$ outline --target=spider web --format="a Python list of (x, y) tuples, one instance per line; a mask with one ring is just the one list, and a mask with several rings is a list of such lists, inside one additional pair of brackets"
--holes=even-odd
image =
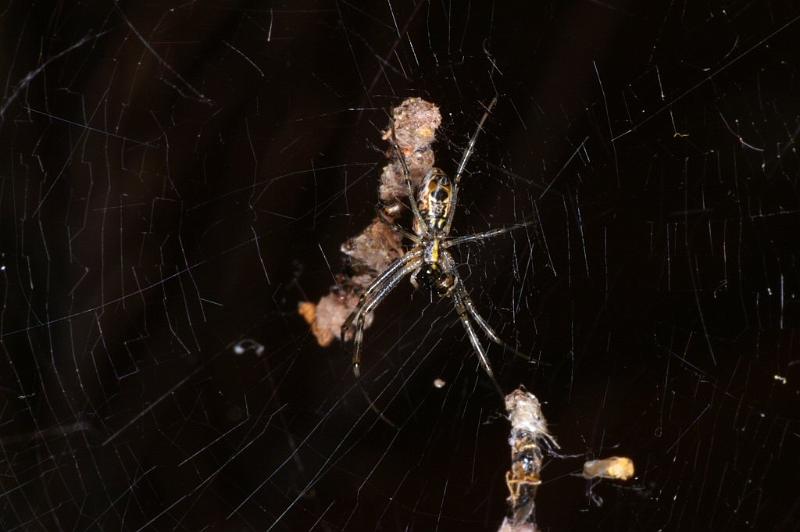
[[(459, 271), (480, 313), (524, 358), (486, 342), (499, 383), (507, 393), (522, 384), (537, 396), (564, 457), (547, 457), (536, 499), (536, 521), (546, 530), (788, 529), (798, 518), (798, 249), (798, 167), (795, 140), (800, 130), (798, 33), (800, 10), (793, 2), (403, 2), (114, 2), (10, 2), (1, 13), (3, 96), (0, 102), (0, 452), (0, 529), (9, 530), (496, 530), (506, 512), (509, 428), (501, 401), (481, 370), (449, 301), (436, 301), (404, 283), (380, 306), (366, 335), (361, 380), (354, 381), (348, 351), (338, 343), (321, 349), (296, 311), (298, 302), (326, 294), (345, 267), (338, 247), (371, 221), (387, 145), (380, 137), (390, 109), (411, 95), (436, 103), (444, 115), (435, 148), (438, 166), (451, 174), (489, 99), (499, 94), (462, 183), (453, 234), (463, 235), (527, 221), (528, 228), (458, 250)], [(637, 464), (635, 479), (591, 484), (579, 477), (582, 459), (627, 455)]]

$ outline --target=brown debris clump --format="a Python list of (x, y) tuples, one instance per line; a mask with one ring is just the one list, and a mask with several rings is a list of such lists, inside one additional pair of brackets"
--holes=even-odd
[[(421, 182), (426, 173), (434, 166), (435, 158), (431, 145), (435, 140), (435, 133), (441, 122), (441, 115), (437, 106), (420, 98), (408, 98), (399, 106), (393, 109), (393, 120), (396, 141), (408, 167), (412, 184), (416, 188)], [(391, 160), (383, 169), (379, 191), (379, 198), (390, 207), (395, 203), (399, 203), (408, 196), (402, 164), (395, 155), (394, 150), (390, 145), (388, 153)], [(383, 134), (383, 140), (391, 142), (392, 131), (391, 124)]]
[(368, 227), (360, 234), (344, 242), (341, 247), (341, 252), (349, 257), (352, 264), (357, 264), (373, 272), (382, 272), (395, 260), (403, 254), (402, 241), (402, 236), (376, 217)]
[[(545, 454), (562, 458), (558, 453), (559, 445), (550, 433), (538, 399), (522, 386), (505, 396), (505, 404), (511, 426), (509, 441), (511, 449), (511, 466), (506, 475), (506, 482), (509, 493), (507, 500), (508, 506), (508, 514), (497, 531), (502, 532), (536, 532), (538, 529), (535, 518), (535, 499), (538, 488), (542, 483), (540, 475)], [(583, 467), (583, 478), (590, 479), (627, 480), (634, 476), (634, 464), (630, 458), (623, 456), (614, 456), (603, 459), (586, 461)], [(591, 487), (588, 493), (597, 504), (602, 504), (602, 499), (591, 494)]]
[(334, 289), (328, 294), (322, 297), (316, 304), (311, 302), (299, 302), (298, 307), (298, 312), (310, 326), (312, 332), (320, 346), (326, 347), (339, 337), (341, 327), (351, 311), (357, 305), (358, 296)]
[[(306, 321), (320, 346), (327, 347), (336, 339), (340, 338), (342, 325), (357, 305), (360, 296), (379, 274), (385, 270), (392, 262), (403, 255), (402, 235), (376, 216), (370, 224), (359, 234), (342, 243), (341, 251), (346, 258), (346, 272), (336, 275), (337, 284), (316, 303), (303, 301), (298, 304), (298, 312)], [(431, 146), (435, 139), (435, 133), (441, 122), (441, 115), (437, 106), (420, 98), (407, 98), (392, 110), (392, 122), (383, 133), (383, 140), (391, 141), (393, 123), (395, 139), (408, 167), (413, 190), (417, 188), (426, 174), (434, 165), (434, 154)], [(391, 144), (386, 152), (390, 162), (382, 169), (379, 188), (382, 212), (389, 222), (397, 221), (405, 210), (404, 200), (409, 198), (402, 164)], [(369, 327), (373, 317), (367, 316), (364, 327)]]

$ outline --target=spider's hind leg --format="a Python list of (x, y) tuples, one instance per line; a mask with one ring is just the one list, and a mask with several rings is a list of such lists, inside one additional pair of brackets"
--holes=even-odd
[(462, 283), (459, 283), (455, 290), (460, 291), (462, 301), (469, 315), (480, 327), (490, 340), (504, 349), (510, 351), (516, 356), (530, 362), (530, 357), (503, 341), (500, 337), (479, 313), (476, 308), (471, 298), (467, 293)]
[(501, 398), (505, 397), (502, 389), (496, 379), (487, 355), (485, 350), (469, 318), (468, 311), (463, 301), (460, 293), (456, 290), (452, 294), (458, 316), (477, 355), (480, 363), (483, 369), (491, 381)]
[[(452, 276), (453, 285), (449, 295), (453, 300), (456, 311), (483, 369), (492, 382), (501, 397), (505, 397), (495, 377), (486, 352), (480, 340), (470, 319), (471, 314), (470, 309), (471, 302), (463, 288), (463, 284), (456, 270), (454, 261), (452, 257), (447, 251), (443, 251), (442, 256), (442, 261), (447, 273)], [(481, 322), (478, 322), (482, 328)]]
[(467, 292), (463, 282), (455, 267), (455, 262), (448, 251), (443, 251), (443, 260), (453, 279), (452, 295), (460, 318), (480, 358), (486, 372), (493, 378), (487, 355), (479, 341), (470, 320), (474, 321), (492, 342), (513, 353), (518, 357), (530, 362), (530, 357), (505, 343), (477, 310), (471, 298)]
[(353, 372), (357, 379), (360, 375), (361, 351), (363, 341), (363, 333), (365, 318), (365, 314), (362, 313), (356, 320), (356, 328), (354, 336), (354, 343), (352, 360)]

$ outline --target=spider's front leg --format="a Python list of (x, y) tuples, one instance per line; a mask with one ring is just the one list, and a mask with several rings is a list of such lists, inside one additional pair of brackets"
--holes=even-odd
[(341, 330), (341, 340), (345, 341), (346, 335), (355, 323), (355, 330), (353, 338), (354, 349), (353, 356), (353, 370), (356, 377), (360, 376), (361, 348), (363, 341), (363, 332), (366, 316), (370, 314), (401, 281), (405, 277), (419, 268), (422, 263), (421, 250), (416, 250), (410, 252), (396, 261), (370, 285), (361, 297), (358, 305), (345, 321)]
[(409, 262), (421, 256), (423, 250), (413, 249), (403, 256), (397, 259), (384, 270), (361, 295), (355, 308), (344, 322), (341, 329), (341, 340), (345, 341), (345, 333), (349, 331), (353, 322), (362, 311), (364, 307), (371, 299), (376, 291), (379, 291), (381, 287)]
[(376, 214), (380, 221), (391, 228), (397, 233), (401, 235), (405, 238), (417, 244), (421, 241), (420, 237), (410, 232), (389, 218), (385, 211), (379, 203), (376, 207)]
[(446, 248), (451, 248), (466, 243), (487, 240), (508, 233), (517, 229), (524, 228), (535, 224), (536, 222), (533, 221), (499, 228), (479, 233), (449, 238), (442, 244)]
[(429, 229), (426, 221), (419, 211), (419, 207), (415, 201), (414, 190), (411, 181), (411, 174), (404, 155), (397, 142), (395, 131), (394, 122), (391, 123), (391, 143), (396, 157), (401, 164), (404, 180), (406, 185), (408, 197), (414, 217), (420, 224), (426, 234)]

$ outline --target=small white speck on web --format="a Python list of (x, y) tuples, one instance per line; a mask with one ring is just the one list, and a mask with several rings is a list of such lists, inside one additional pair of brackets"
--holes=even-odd
[(238, 341), (233, 347), (233, 352), (237, 355), (242, 355), (249, 351), (253, 351), (257, 356), (261, 356), (265, 349), (264, 345), (254, 340), (248, 338)]
[(442, 388), (446, 385), (446, 381), (440, 378), (436, 378), (433, 382), (434, 387), (438, 389)]

